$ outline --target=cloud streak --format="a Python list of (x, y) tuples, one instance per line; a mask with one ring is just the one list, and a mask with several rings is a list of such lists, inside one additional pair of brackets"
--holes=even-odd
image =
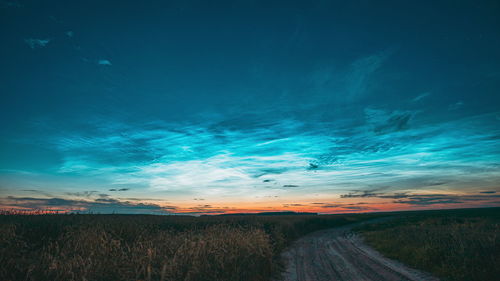
[(371, 198), (396, 199), (391, 202), (402, 204), (422, 206), (469, 203), (474, 202), (480, 202), (488, 204), (495, 204), (500, 205), (500, 196), (496, 195), (484, 195), (484, 191), (479, 194), (419, 194), (404, 192), (406, 193), (385, 193), (377, 192), (363, 191), (352, 193), (344, 194), (339, 197), (344, 198)]
[[(417, 114), (399, 111), (375, 110), (370, 108), (364, 114), (365, 123), (347, 130), (336, 128), (334, 124), (325, 124), (306, 129), (303, 122), (288, 120), (272, 123), (266, 128), (227, 129), (220, 122), (182, 125), (157, 122), (146, 124), (127, 124), (118, 122), (92, 123), (95, 131), (88, 135), (79, 133), (48, 137), (47, 141), (62, 155), (63, 161), (56, 174), (71, 178), (88, 178), (103, 187), (90, 191), (67, 191), (64, 198), (85, 198), (86, 203), (71, 199), (67, 203), (100, 209), (105, 207), (97, 204), (124, 203), (113, 207), (122, 210), (133, 207), (133, 203), (111, 202), (109, 196), (101, 196), (105, 191), (126, 192), (132, 197), (145, 192), (184, 198), (204, 198), (208, 204), (183, 209), (189, 213), (221, 213), (222, 209), (211, 204), (222, 198), (227, 201), (245, 199), (250, 193), (256, 201), (277, 200), (282, 202), (288, 198), (305, 198), (315, 193), (322, 194), (318, 199), (336, 197), (342, 200), (375, 199), (405, 206), (440, 206), (466, 203), (494, 205), (498, 186), (494, 184), (499, 179), (497, 159), (493, 156), (498, 154), (498, 129), (475, 131), (473, 124), (490, 115), (453, 121), (451, 124), (439, 124), (424, 127), (413, 124), (407, 116)], [(376, 205), (350, 205), (346, 202), (309, 205), (298, 202), (280, 204), (287, 208), (311, 208), (315, 206), (320, 210), (357, 211), (379, 210)], [(447, 127), (464, 128), (450, 133), (442, 129)], [(446, 194), (453, 189), (456, 194)], [(432, 191), (437, 196), (425, 194)], [(471, 182), (476, 190), (471, 191)]]
[(47, 44), (51, 42), (51, 39), (41, 39), (29, 38), (24, 40), (27, 45), (32, 49), (34, 49), (46, 47)]
[(106, 59), (101, 59), (97, 61), (97, 64), (100, 65), (106, 66), (110, 66), (112, 65), (111, 61), (110, 61)]
[(0, 198), (0, 204), (11, 208), (33, 210), (57, 210), (66, 212), (99, 213), (105, 214), (114, 213), (122, 213), (133, 214), (137, 213), (160, 214), (169, 214), (176, 208), (172, 206), (161, 206), (154, 204), (134, 203), (127, 201), (121, 201), (109, 198), (100, 198), (93, 200), (75, 200), (60, 198), (47, 198), (25, 197), (19, 197), (10, 196), (6, 197)]
[[(470, 181), (483, 190), (496, 189), (490, 182), (498, 177), (495, 155), (499, 154), (496, 136), (500, 134), (499, 129), (475, 130), (473, 125), (489, 115), (426, 126), (420, 126), (412, 122), (417, 112), (396, 111), (368, 108), (364, 112), (364, 122), (347, 130), (338, 127), (333, 123), (316, 124), (313, 128), (293, 119), (268, 123), (267, 127), (255, 127), (232, 129), (216, 121), (194, 124), (175, 124), (159, 122), (140, 124), (128, 124), (117, 122), (97, 122), (89, 124), (95, 128), (91, 135), (76, 133), (50, 137), (49, 143), (63, 155), (63, 163), (58, 169), (58, 173), (69, 176), (94, 178), (108, 183), (107, 191), (126, 191), (132, 187), (136, 191), (164, 191), (173, 194), (190, 194), (195, 197), (213, 194), (236, 197), (251, 193), (264, 198), (272, 189), (281, 194), (308, 194), (312, 190), (323, 189), (332, 194), (343, 194), (354, 187), (361, 190), (369, 190), (375, 187), (395, 191), (453, 188), (457, 190), (466, 188)], [(445, 131), (448, 127), (461, 128), (451, 132)]]

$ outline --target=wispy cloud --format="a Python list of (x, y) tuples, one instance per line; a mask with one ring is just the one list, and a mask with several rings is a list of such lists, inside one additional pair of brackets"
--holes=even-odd
[(0, 7), (13, 8), (21, 8), (24, 6), (18, 1), (10, 1), (6, 0), (4, 1), (0, 1)]
[(40, 190), (31, 189), (27, 190), (21, 190), (23, 191), (38, 195), (40, 195), (48, 197), (52, 197), (53, 195), (47, 192)]
[(154, 204), (134, 203), (127, 201), (121, 201), (109, 198), (100, 198), (93, 200), (75, 200), (59, 198), (47, 198), (25, 197), (19, 197), (9, 196), (7, 197), (0, 198), (0, 205), (7, 207), (19, 209), (20, 208), (31, 210), (58, 210), (68, 212), (82, 212), (105, 213), (132, 213), (169, 214), (177, 207), (171, 206), (161, 206)]
[(373, 126), (373, 131), (378, 134), (401, 131), (409, 128), (409, 124), (411, 119), (416, 112), (406, 111), (400, 111), (388, 112), (384, 110), (371, 108), (365, 108), (365, 114), (367, 121), (367, 123)]
[[(337, 129), (333, 123), (307, 128), (302, 122), (287, 120), (271, 123), (267, 127), (243, 128), (229, 128), (219, 122), (181, 125), (157, 122), (146, 124), (128, 124), (117, 122), (95, 122), (96, 129), (89, 135), (79, 133), (54, 136), (50, 141), (63, 156), (64, 162), (58, 171), (62, 174), (99, 177), (108, 182), (110, 191), (122, 191), (133, 186), (138, 190), (165, 191), (202, 196), (218, 195), (235, 197), (250, 193), (263, 198), (269, 194), (270, 188), (280, 193), (307, 194), (309, 190), (320, 188), (339, 194), (354, 187), (360, 190), (371, 190), (374, 186), (392, 190), (466, 188), (467, 182), (474, 181), (477, 188), (487, 189), (492, 188), (490, 182), (495, 176), (496, 135), (500, 135), (499, 129), (475, 130), (473, 124), (486, 116), (432, 125), (420, 126), (411, 122), (415, 112), (393, 111), (378, 109), (367, 109), (365, 113), (365, 123), (347, 130)], [(448, 131), (450, 127), (459, 129)]]
[(369, 85), (369, 80), (372, 74), (380, 68), (384, 62), (391, 54), (393, 50), (388, 50), (383, 52), (358, 59), (352, 63), (351, 68), (346, 78), (346, 84), (347, 96), (351, 102), (352, 101), (365, 94), (367, 89)]
[(372, 204), (362, 202), (358, 203), (342, 203), (336, 202), (334, 203), (314, 202), (312, 203), (293, 203), (283, 204), (284, 209), (285, 208), (295, 209), (299, 208), (305, 211), (310, 210), (315, 211), (321, 213), (326, 213), (332, 210), (336, 212), (342, 212), (365, 211), (371, 211), (380, 210), (377, 207), (371, 206)]
[(122, 191), (127, 191), (131, 189), (127, 188), (123, 188), (115, 189), (117, 188), (113, 188), (108, 190), (113, 192), (117, 191), (119, 192)]
[(413, 102), (417, 102), (422, 100), (427, 97), (431, 95), (431, 93), (429, 92), (425, 92), (421, 94), (412, 99)]
[(494, 195), (487, 196), (485, 195), (461, 195), (439, 194), (416, 194), (418, 195), (408, 196), (407, 198), (395, 201), (395, 203), (407, 204), (412, 205), (425, 205), (448, 204), (457, 204), (471, 202), (480, 202), (494, 204), (500, 207), (500, 196)]
[(97, 191), (84, 191), (80, 192), (67, 192), (66, 195), (71, 196), (78, 197), (82, 197), (89, 198), (97, 194), (99, 192)]
[(452, 193), (444, 194), (422, 194), (405, 192), (403, 193), (386, 193), (378, 192), (362, 191), (360, 192), (350, 193), (341, 195), (341, 198), (371, 198), (394, 199), (393, 203), (413, 205), (426, 205), (424, 206), (442, 204), (457, 204), (471, 202), (475, 202), (492, 203), (500, 205), (500, 196), (496, 195), (472, 194), (450, 194)]
[(24, 40), (27, 45), (32, 49), (41, 48), (45, 47), (50, 41), (51, 43), (51, 39), (41, 39), (29, 38)]
[(451, 104), (448, 106), (448, 110), (453, 111), (453, 110), (457, 110), (463, 107), (464, 105), (465, 104), (461, 101), (458, 101), (458, 102)]
[(111, 66), (112, 64), (110, 60), (105, 59), (101, 59), (97, 61), (97, 64), (100, 65), (107, 66)]
[(329, 106), (338, 106), (340, 103), (344, 107), (360, 101), (371, 94), (374, 86), (377, 86), (377, 82), (374, 78), (378, 71), (382, 69), (384, 64), (392, 56), (393, 48), (359, 57), (350, 63), (341, 67), (334, 67), (330, 65), (323, 65), (314, 70), (310, 73), (306, 82), (308, 86), (307, 92), (309, 93), (307, 99), (300, 101), (302, 106), (316, 107)]

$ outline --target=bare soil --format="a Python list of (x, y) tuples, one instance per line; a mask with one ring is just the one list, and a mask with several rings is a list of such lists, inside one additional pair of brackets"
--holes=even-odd
[(357, 281), (370, 280), (399, 281), (403, 280), (420, 281), (435, 281), (440, 280), (426, 273), (408, 267), (398, 262), (385, 257), (364, 243), (360, 236), (352, 232), (352, 228), (360, 224), (352, 225), (315, 232), (308, 235), (294, 242), (282, 255), (286, 266), (281, 281), (312, 281), (353, 280)]

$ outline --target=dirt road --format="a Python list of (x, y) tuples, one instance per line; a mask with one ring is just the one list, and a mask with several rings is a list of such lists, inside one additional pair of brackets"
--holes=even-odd
[(364, 244), (359, 236), (351, 232), (352, 227), (360, 224), (330, 229), (312, 233), (296, 241), (288, 250), (283, 253), (283, 258), (286, 265), (286, 269), (282, 276), (282, 281), (312, 281), (351, 280), (355, 281), (370, 280), (390, 280), (434, 281), (438, 279), (427, 274), (407, 267), (400, 263), (384, 257), (376, 251)]

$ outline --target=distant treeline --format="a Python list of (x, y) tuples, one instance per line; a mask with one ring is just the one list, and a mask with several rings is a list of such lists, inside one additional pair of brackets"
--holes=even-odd
[(300, 212), (287, 211), (283, 212), (270, 212), (250, 213), (242, 213), (226, 214), (222, 214), (217, 216), (279, 216), (288, 215), (286, 216), (293, 215), (307, 215), (309, 216), (314, 215), (318, 215), (317, 213), (307, 212)]

